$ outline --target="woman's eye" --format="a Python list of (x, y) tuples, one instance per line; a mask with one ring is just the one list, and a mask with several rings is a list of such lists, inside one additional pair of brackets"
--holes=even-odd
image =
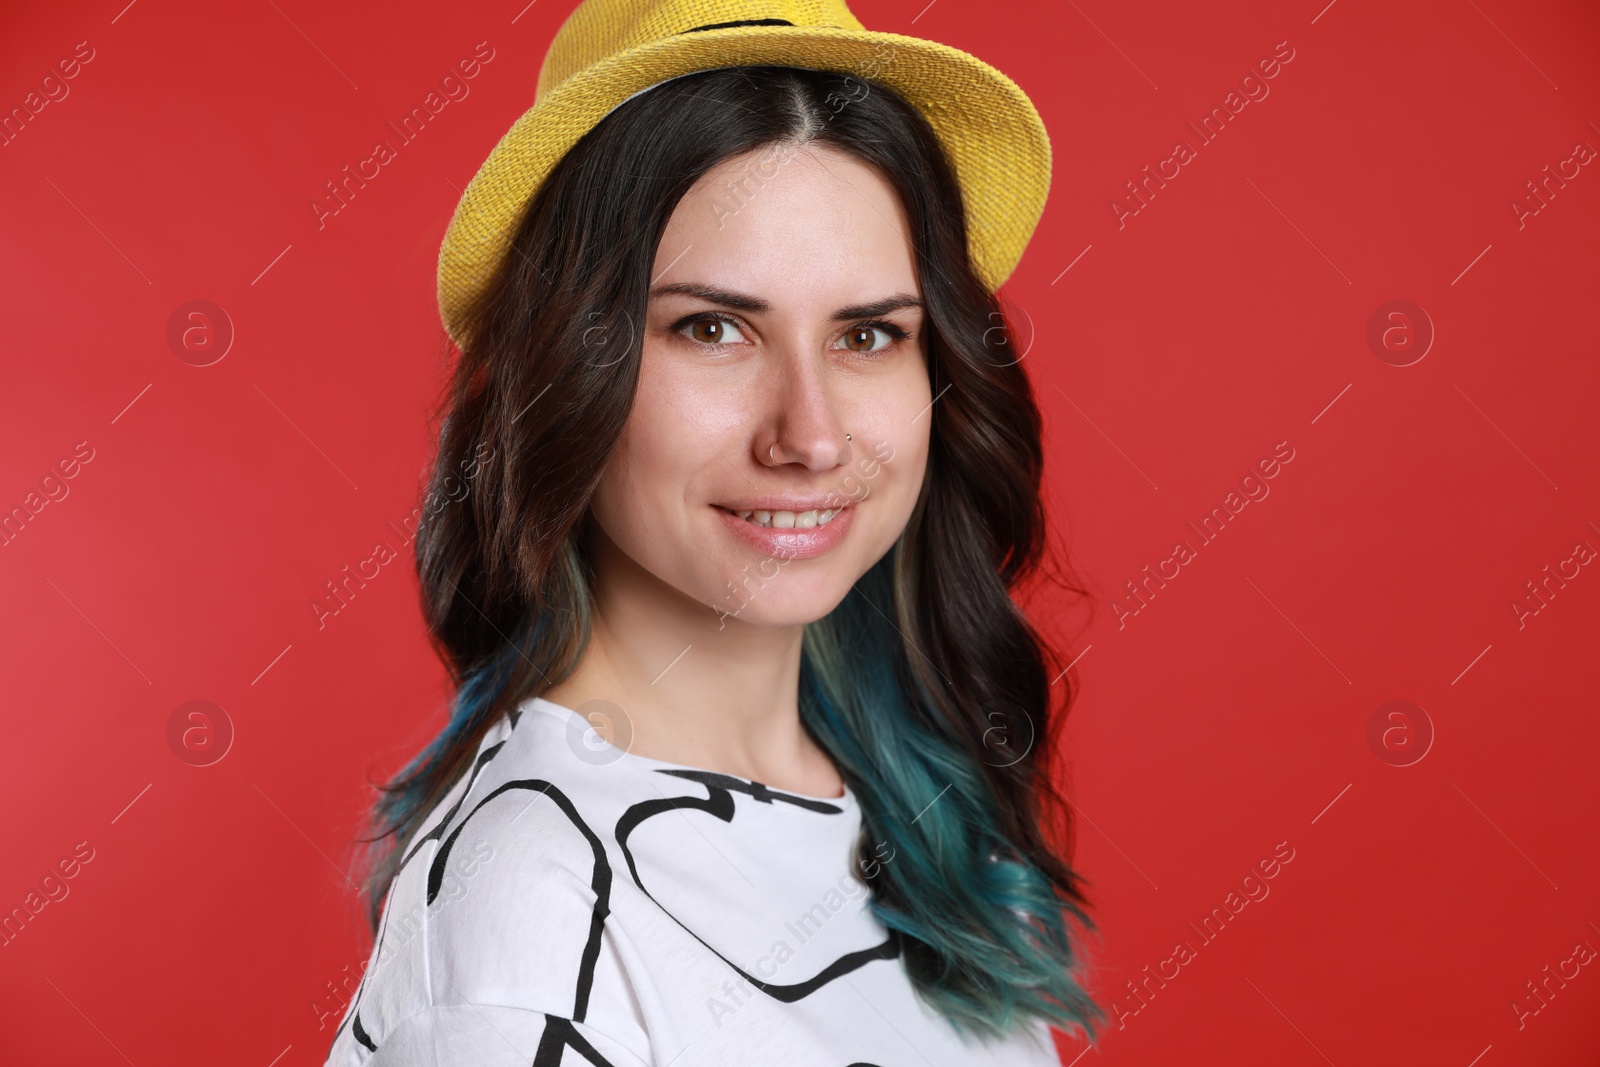
[(860, 325), (852, 328), (841, 337), (842, 347), (852, 351), (863, 352), (878, 351), (899, 339), (900, 335), (882, 326), (874, 325)]
[(720, 344), (741, 342), (745, 340), (735, 323), (727, 320), (709, 317), (694, 320), (686, 326), (692, 340), (705, 344)]

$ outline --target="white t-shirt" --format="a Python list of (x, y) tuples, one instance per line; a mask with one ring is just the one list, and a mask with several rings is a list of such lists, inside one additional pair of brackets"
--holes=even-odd
[(636, 1067), (928, 1065), (1059, 1065), (1049, 1031), (1041, 1023), (1003, 1043), (967, 1042), (915, 995), (890, 934), (867, 910), (868, 888), (855, 877), (860, 814), (854, 794), (824, 799), (773, 790), (752, 781), (648, 759), (604, 743), (576, 711), (536, 697), (491, 727), (471, 769), (429, 815), (392, 884), (371, 959), (330, 1049), (327, 1067), (411, 1067), (415, 1065)]

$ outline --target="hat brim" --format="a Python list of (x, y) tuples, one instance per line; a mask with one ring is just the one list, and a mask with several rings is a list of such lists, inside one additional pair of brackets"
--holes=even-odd
[(749, 26), (681, 34), (622, 51), (569, 77), (520, 117), (495, 146), (459, 200), (441, 246), (437, 286), (442, 321), (453, 340), (464, 345), (467, 312), (501, 262), (526, 203), (561, 158), (604, 117), (632, 95), (672, 78), (702, 70), (741, 65), (784, 65), (851, 74), (899, 93), (929, 121), (955, 170), (967, 216), (969, 246), (976, 272), (992, 292), (1012, 274), (1042, 214), (1050, 180), (1051, 154), (1047, 133), (1032, 102), (1010, 78), (972, 55), (937, 42), (885, 32), (824, 27)]

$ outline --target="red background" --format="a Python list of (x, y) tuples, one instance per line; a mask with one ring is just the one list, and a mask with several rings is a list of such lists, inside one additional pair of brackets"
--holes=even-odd
[[(1102, 605), (1088, 626), (1048, 596), (1032, 609), (1076, 663), (1083, 694), (1070, 719), (1070, 793), (1082, 817), (1078, 864), (1094, 885), (1099, 999), (1126, 1012), (1082, 1063), (1593, 1064), (1600, 1053), (1600, 962), (1590, 963), (1519, 1025), (1512, 1002), (1583, 943), (1600, 950), (1596, 688), (1600, 577), (1587, 565), (1520, 627), (1510, 601), (1583, 542), (1600, 549), (1595, 295), (1600, 163), (1586, 165), (1520, 226), (1509, 203), (1582, 141), (1600, 150), (1600, 15), (1587, 3), (1140, 4), (858, 0), (863, 23), (949, 42), (996, 64), (1033, 95), (1055, 144), (1055, 184), (1038, 235), (1008, 286), (1047, 423), (1051, 514)], [(425, 417), (446, 367), (434, 297), (435, 255), (460, 188), (531, 98), (543, 50), (573, 3), (197, 3), (12, 5), (0, 43), (0, 107), (13, 108), (83, 39), (96, 55), (0, 154), (5, 360), (0, 426), (0, 506), (10, 510), (83, 440), (94, 456), (1, 552), (5, 828), (0, 908), (17, 907), (80, 841), (94, 856), (0, 953), (4, 1062), (321, 1064), (337, 1014), (319, 1031), (313, 1006), (369, 953), (345, 876), (371, 778), (393, 770), (442, 724), (444, 675), (425, 642), (408, 559), (387, 567), (320, 632), (308, 603), (417, 507), (429, 443)], [(429, 128), (320, 231), (308, 203), (483, 40), (496, 56)], [(220, 304), (237, 332), (226, 358), (203, 368), (179, 360), (165, 339), (169, 316), (194, 298)], [(222, 761), (198, 768), (176, 759), (166, 732), (175, 708), (197, 698), (221, 705), (236, 734)], [(1394, 367), (1368, 346), (1367, 320), (1389, 299), (1412, 300), (1437, 330), (1424, 359)], [(1211, 145), (1188, 130), (1283, 40), (1295, 55)], [(1210, 545), (1188, 530), (1282, 440), (1295, 455)], [(1191, 928), (1282, 841), (1295, 856), (1210, 944)], [(1199, 155), (1120, 228), (1108, 202), (1183, 137)], [(1198, 554), (1136, 614), (1118, 618), (1114, 598), (1184, 539)], [(1183, 940), (1196, 955), (1141, 1005), (1125, 984)], [(1391, 699), (1423, 709), (1385, 744), (1369, 742), (1369, 719)], [(1420, 763), (1393, 765), (1422, 737), (1424, 716), (1435, 737)]]

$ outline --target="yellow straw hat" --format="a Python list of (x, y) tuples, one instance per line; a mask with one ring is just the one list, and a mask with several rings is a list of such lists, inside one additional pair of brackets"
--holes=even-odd
[(458, 202), (441, 247), (437, 283), (442, 322), (457, 345), (467, 342), (467, 312), (502, 261), (525, 205), (558, 161), (612, 110), (634, 95), (686, 73), (739, 65), (785, 65), (849, 74), (898, 93), (927, 119), (955, 169), (967, 215), (970, 251), (979, 276), (993, 292), (1011, 275), (1039, 221), (1049, 186), (1051, 159), (1048, 137), (1033, 103), (1011, 79), (967, 52), (921, 38), (865, 30), (842, 0), (584, 0), (556, 33), (539, 74), (534, 105), (517, 120), (490, 153)]

